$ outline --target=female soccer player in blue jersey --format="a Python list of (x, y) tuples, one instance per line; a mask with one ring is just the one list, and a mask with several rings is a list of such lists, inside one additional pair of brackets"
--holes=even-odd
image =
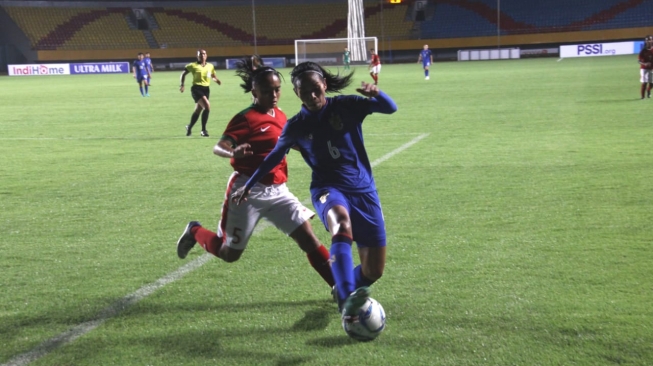
[[(353, 74), (342, 76), (331, 74), (314, 62), (305, 62), (296, 66), (291, 73), (295, 93), (301, 100), (303, 104), (300, 112), (288, 121), (275, 147), (244, 186), (232, 194), (232, 200), (239, 203), (245, 199), (256, 182), (281, 161), (290, 147), (298, 148), (306, 162), (312, 169), (312, 181), (310, 187), (313, 205), (325, 226), (332, 236), (332, 242), (330, 250), (332, 271), (336, 284), (335, 293), (344, 320), (356, 321), (356, 312), (365, 302), (370, 294), (369, 286), (381, 277), (384, 270), (386, 254), (386, 237), (384, 219), (369, 160), (363, 142), (362, 123), (366, 116), (375, 112), (389, 114), (396, 112), (397, 107), (393, 100), (374, 85), (363, 82), (357, 91), (365, 97), (350, 95), (327, 97), (326, 93), (338, 93), (351, 83)], [(361, 264), (354, 268), (351, 245), (355, 241), (357, 245)]]

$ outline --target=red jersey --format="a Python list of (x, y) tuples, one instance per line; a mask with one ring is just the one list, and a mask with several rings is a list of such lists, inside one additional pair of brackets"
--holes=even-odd
[(639, 62), (645, 63), (649, 63), (648, 67), (640, 63), (640, 68), (642, 69), (653, 70), (653, 49), (649, 49), (645, 48), (640, 51), (639, 56)]
[(380, 64), (381, 64), (380, 58), (379, 58), (378, 54), (373, 54), (372, 57), (371, 62), (371, 66), (376, 66)]
[[(264, 113), (251, 106), (236, 115), (232, 119), (228, 124), (223, 134), (223, 138), (231, 140), (234, 145), (249, 143), (254, 154), (239, 159), (231, 158), (230, 162), (234, 170), (246, 175), (251, 176), (275, 146), (284, 126), (285, 126), (287, 119), (286, 115), (276, 107), (268, 113)], [(282, 161), (259, 181), (263, 184), (279, 184), (287, 182), (287, 165), (285, 157)]]

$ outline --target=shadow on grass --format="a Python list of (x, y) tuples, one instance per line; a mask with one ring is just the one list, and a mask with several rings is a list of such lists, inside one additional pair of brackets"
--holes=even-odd
[[(310, 308), (290, 327), (267, 328), (263, 331), (252, 324), (234, 329), (181, 331), (166, 335), (127, 340), (131, 345), (140, 343), (143, 347), (154, 348), (155, 354), (186, 355), (191, 358), (227, 358), (235, 363), (242, 362), (268, 363), (272, 360), (279, 365), (300, 365), (309, 362), (310, 358), (282, 356), (276, 353), (252, 350), (225, 350), (221, 345), (221, 340), (226, 339), (231, 342), (240, 338), (246, 344), (273, 344), (277, 338), (301, 332), (317, 332), (324, 331), (333, 319), (340, 320), (333, 303), (326, 300), (307, 300), (305, 301), (287, 301), (213, 305), (205, 303), (161, 305), (157, 304), (138, 304), (130, 308), (121, 301), (115, 302), (91, 317), (81, 315), (70, 309), (51, 309), (48, 313), (37, 316), (18, 316), (13, 319), (5, 319), (0, 327), (0, 340), (5, 344), (18, 341), (22, 335), (21, 330), (31, 328), (48, 338), (31, 342), (20, 353), (29, 351), (38, 344), (51, 343), (52, 338), (82, 323), (96, 320), (125, 319), (143, 316), (162, 315), (168, 317), (170, 313), (199, 312), (212, 311), (221, 313), (226, 317), (239, 317), (238, 313), (255, 311), (273, 314), (277, 311), (286, 311), (293, 308)], [(351, 340), (343, 332), (343, 336), (308, 340), (307, 345), (326, 347), (335, 347), (351, 344)], [(98, 344), (92, 338), (81, 338), (71, 343), (73, 347), (101, 349), (110, 345)], [(56, 342), (49, 346), (52, 350), (63, 345)], [(52, 334), (52, 329), (57, 329), (56, 334)]]

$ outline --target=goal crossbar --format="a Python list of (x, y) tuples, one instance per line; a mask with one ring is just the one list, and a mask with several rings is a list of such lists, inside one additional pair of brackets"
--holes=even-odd
[(351, 61), (366, 61), (368, 55), (366, 51), (373, 47), (378, 53), (378, 37), (353, 37), (351, 38), (308, 39), (299, 39), (295, 40), (295, 65), (310, 59), (319, 62), (330, 63), (339, 61), (338, 57), (343, 53), (344, 47), (348, 47), (351, 50), (362, 50), (355, 55), (352, 51)]

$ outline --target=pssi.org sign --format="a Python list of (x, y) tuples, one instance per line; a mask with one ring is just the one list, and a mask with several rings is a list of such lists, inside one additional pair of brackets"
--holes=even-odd
[(560, 58), (581, 57), (608, 56), (617, 55), (626, 55), (635, 54), (635, 42), (617, 42), (613, 43), (605, 43), (583, 44), (560, 46)]

